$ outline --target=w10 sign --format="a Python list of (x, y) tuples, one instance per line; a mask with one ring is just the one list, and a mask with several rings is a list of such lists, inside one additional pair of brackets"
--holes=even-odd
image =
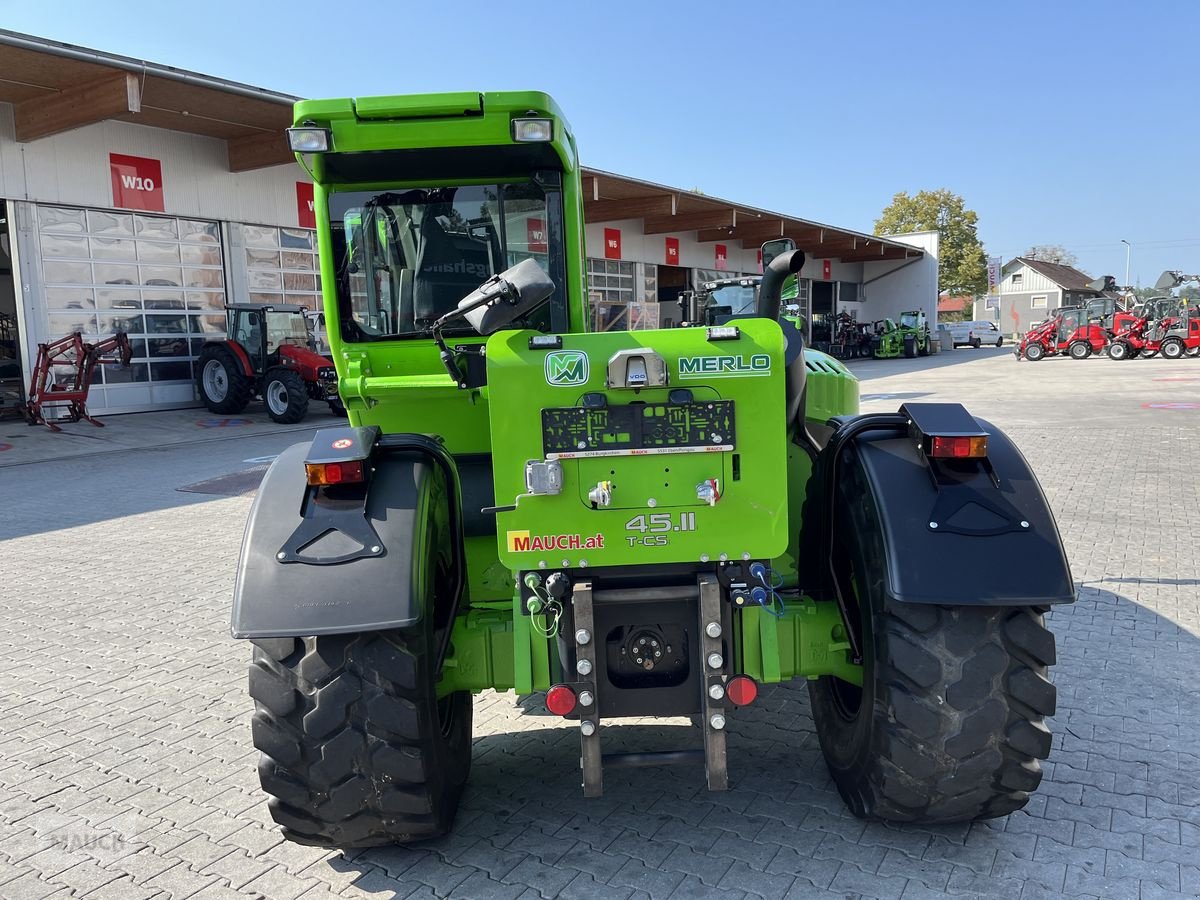
[(165, 211), (161, 165), (160, 160), (113, 153), (109, 155), (114, 207), (119, 208), (159, 212)]

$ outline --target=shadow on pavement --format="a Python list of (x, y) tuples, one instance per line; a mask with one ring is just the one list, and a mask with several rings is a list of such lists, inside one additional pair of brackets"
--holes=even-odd
[[(119, 453), (52, 460), (0, 469), (0, 495), (3, 499), (3, 513), (0, 517), (0, 541), (138, 515), (191, 506), (253, 493), (274, 456), (290, 445), (310, 439), (312, 430), (251, 434), (220, 441), (125, 449)], [(245, 522), (241, 516), (226, 525), (240, 534)], [(100, 491), (90, 480), (95, 472), (106, 487)]]
[[(1059, 664), (1051, 670), (1058, 689), (1058, 713), (1049, 724), (1055, 739), (1042, 786), (1025, 809), (1003, 819), (941, 826), (894, 826), (853, 819), (830, 782), (811, 722), (807, 689), (799, 682), (765, 688), (757, 704), (733, 715), (729, 733), (730, 791), (708, 793), (701, 767), (608, 770), (602, 799), (584, 799), (580, 790), (578, 730), (571, 726), (547, 728), (523, 715), (530, 703), (486, 695), (477, 700), (495, 727), (520, 729), (477, 737), (472, 775), (453, 834), (434, 842), (351, 853), (328, 861), (335, 869), (403, 877), (405, 891), (419, 880), (444, 897), (472, 877), (466, 897), (486, 886), (476, 868), (510, 884), (535, 884), (544, 896), (553, 896), (576, 876), (599, 897), (606, 883), (634, 886), (634, 874), (669, 894), (675, 882), (702, 894), (741, 896), (750, 878), (785, 891), (850, 890), (856, 897), (899, 896), (905, 876), (928, 894), (986, 888), (988, 896), (1016, 896), (1024, 890), (1062, 891), (1073, 880), (1093, 878), (1100, 896), (1138, 895), (1138, 883), (1169, 885), (1196, 850), (1176, 837), (1142, 859), (1143, 834), (1200, 825), (1194, 774), (1200, 762), (1194, 742), (1181, 736), (1181, 724), (1200, 722), (1200, 650), (1196, 635), (1120, 594), (1083, 585), (1077, 604), (1052, 610), (1049, 624), (1057, 635)], [(701, 733), (692, 727), (611, 725), (603, 728), (605, 751), (698, 747)], [(1103, 881), (1108, 873), (1127, 861), (1136, 879)], [(879, 881), (851, 891), (845, 873)], [(1103, 833), (1072, 846), (1074, 829)], [(1093, 846), (1114, 847), (1097, 856)], [(1112, 640), (1098, 648), (1098, 635)]]

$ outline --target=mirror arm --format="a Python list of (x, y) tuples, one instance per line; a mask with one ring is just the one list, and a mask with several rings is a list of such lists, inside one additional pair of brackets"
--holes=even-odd
[(457, 307), (438, 318), (431, 327), (431, 335), (439, 349), (439, 355), (449, 375), (461, 389), (466, 389), (467, 383), (457, 363), (457, 355), (445, 343), (441, 333), (444, 326), (455, 319), (462, 318), (469, 312), (498, 300), (509, 303), (514, 290), (509, 283), (497, 276), (495, 280), (495, 290), (483, 293), (476, 301), (463, 307)]

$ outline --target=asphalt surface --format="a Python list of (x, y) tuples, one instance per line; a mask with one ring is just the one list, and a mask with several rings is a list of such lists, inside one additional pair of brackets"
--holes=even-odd
[[(488, 692), (476, 698), (474, 768), (454, 833), (428, 845), (340, 854), (284, 844), (270, 822), (257, 783), (246, 683), (247, 646), (227, 637), (236, 552), (254, 484), (265, 460), (308, 432), (204, 435), (0, 469), (0, 898), (297, 897), (670, 897), (917, 898), (953, 896), (1155, 898), (1200, 896), (1200, 565), (1200, 497), (1190, 452), (1200, 431), (1200, 360), (1016, 362), (1006, 348), (957, 351), (924, 359), (856, 362), (866, 410), (894, 409), (906, 399), (957, 400), (1011, 434), (1031, 461), (1055, 510), (1080, 592), (1079, 602), (1050, 613), (1059, 653), (1053, 751), (1041, 789), (1022, 813), (986, 823), (929, 828), (864, 824), (846, 813), (821, 762), (803, 684), (775, 687), (730, 722), (731, 790), (709, 794), (697, 768), (627, 770), (608, 778), (605, 798), (585, 801), (579, 788), (576, 730), (541, 711), (539, 700)], [(683, 720), (607, 727), (606, 749), (692, 746), (700, 736)]]

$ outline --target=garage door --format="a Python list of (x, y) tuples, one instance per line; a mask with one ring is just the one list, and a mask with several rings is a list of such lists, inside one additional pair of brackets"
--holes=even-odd
[(225, 278), (219, 227), (215, 222), (102, 210), (49, 206), (36, 207), (37, 243), (49, 341), (80, 330), (88, 341), (124, 330), (130, 337), (134, 352), (132, 365), (123, 368), (99, 366), (88, 406), (95, 410), (128, 411), (186, 406), (194, 403), (193, 361), (206, 335), (224, 333)]

